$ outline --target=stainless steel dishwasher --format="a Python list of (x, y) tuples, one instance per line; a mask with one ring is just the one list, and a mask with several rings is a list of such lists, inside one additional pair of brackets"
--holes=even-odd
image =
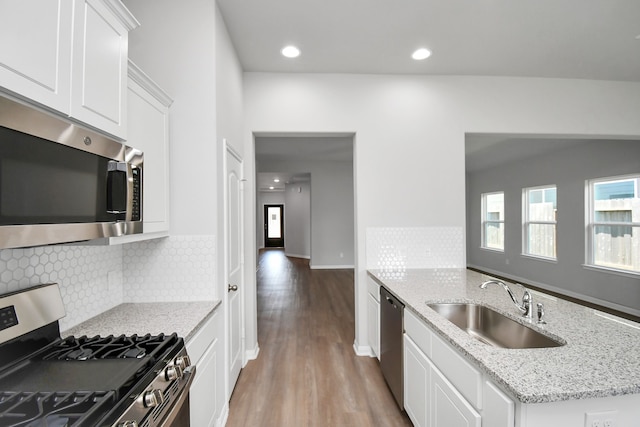
[(404, 305), (395, 297), (381, 285), (380, 290), (380, 362), (383, 375), (400, 409), (403, 410), (403, 316)]

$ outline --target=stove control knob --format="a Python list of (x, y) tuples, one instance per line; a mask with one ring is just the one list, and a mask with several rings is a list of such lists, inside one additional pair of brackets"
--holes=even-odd
[(129, 421), (124, 421), (123, 423), (119, 424), (119, 427), (138, 427), (138, 423), (135, 421), (127, 420)]
[(144, 407), (148, 408), (152, 408), (158, 406), (164, 402), (164, 395), (160, 389), (153, 389), (155, 390), (145, 392), (143, 396), (143, 401)]
[(175, 359), (175, 364), (179, 367), (184, 371), (185, 369), (191, 365), (190, 359), (189, 357), (185, 355), (186, 356), (180, 356)]
[(180, 366), (174, 365), (170, 365), (172, 366), (168, 366), (165, 370), (165, 379), (168, 381), (172, 381), (183, 377), (183, 372)]

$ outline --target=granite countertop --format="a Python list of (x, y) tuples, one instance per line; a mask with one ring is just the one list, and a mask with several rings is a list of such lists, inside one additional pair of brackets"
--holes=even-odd
[(202, 302), (127, 303), (121, 304), (72, 328), (62, 332), (62, 337), (72, 336), (121, 335), (170, 334), (175, 332), (186, 341), (190, 339), (213, 313), (222, 301), (206, 301)]
[[(534, 304), (542, 302), (545, 308), (546, 325), (539, 325), (522, 317), (502, 287), (490, 286), (483, 290), (478, 285), (493, 277), (465, 269), (408, 269), (401, 271), (369, 270), (369, 275), (405, 303), (406, 307), (433, 328), (439, 335), (456, 348), (473, 364), (524, 403), (536, 403), (637, 394), (640, 402), (640, 324), (630, 321), (538, 292), (532, 292)], [(562, 347), (531, 349), (503, 349), (490, 346), (474, 339), (425, 304), (434, 302), (468, 302), (479, 303), (494, 309), (547, 335), (565, 342)], [(522, 296), (522, 287), (508, 283), (518, 298)]]

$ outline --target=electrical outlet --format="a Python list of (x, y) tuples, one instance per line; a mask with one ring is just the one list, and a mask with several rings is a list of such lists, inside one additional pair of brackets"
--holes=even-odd
[(591, 412), (585, 414), (585, 427), (616, 427), (616, 421), (617, 411), (604, 411), (602, 412)]

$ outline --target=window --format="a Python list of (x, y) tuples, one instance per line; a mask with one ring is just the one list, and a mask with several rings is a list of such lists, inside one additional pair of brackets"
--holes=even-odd
[(587, 181), (588, 206), (587, 219), (587, 240), (589, 244), (587, 254), (587, 264), (620, 270), (635, 272), (640, 272), (640, 198), (639, 193), (640, 175), (621, 177), (613, 177)]
[(504, 251), (504, 192), (496, 192), (494, 193), (486, 193), (482, 194), (482, 247), (485, 248)]
[(546, 187), (527, 188), (523, 190), (523, 194), (524, 208), (523, 207), (524, 247), (523, 252), (528, 255), (547, 258), (556, 259), (556, 249), (557, 205), (556, 186), (544, 186)]

